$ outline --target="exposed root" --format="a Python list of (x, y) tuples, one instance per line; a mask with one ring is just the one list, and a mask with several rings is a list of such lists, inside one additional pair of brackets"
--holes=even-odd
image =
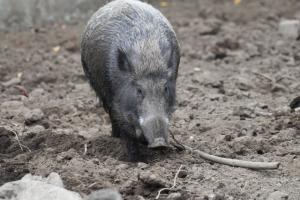
[(173, 190), (176, 186), (177, 179), (180, 172), (183, 166), (184, 165), (181, 165), (175, 175), (172, 187), (168, 188), (163, 188), (159, 190), (157, 195), (155, 199), (159, 199), (161, 192), (165, 191), (166, 190)]
[(258, 162), (246, 161), (234, 159), (225, 158), (212, 155), (211, 155), (199, 150), (195, 150), (188, 146), (184, 145), (183, 145), (185, 148), (187, 150), (198, 155), (202, 158), (213, 162), (222, 164), (227, 165), (238, 167), (253, 169), (276, 169), (279, 167), (280, 163), (278, 162)]
[(212, 155), (211, 155), (199, 150), (195, 150), (192, 148), (188, 146), (181, 144), (175, 137), (171, 131), (170, 130), (170, 135), (171, 135), (174, 141), (175, 142), (171, 142), (172, 145), (179, 150), (187, 150), (198, 155), (202, 158), (213, 162), (222, 164), (227, 165), (238, 167), (253, 169), (276, 169), (279, 167), (280, 163), (278, 162), (258, 162), (246, 161), (234, 159), (225, 158)]

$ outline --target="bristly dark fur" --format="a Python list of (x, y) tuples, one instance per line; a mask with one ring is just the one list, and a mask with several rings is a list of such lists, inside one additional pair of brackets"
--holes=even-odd
[[(99, 9), (90, 19), (83, 35), (81, 47), (83, 68), (91, 86), (102, 101), (105, 109), (109, 114), (111, 119), (113, 136), (120, 136), (126, 140), (128, 145), (129, 154), (137, 154), (138, 149), (134, 147), (139, 139), (143, 138), (149, 143), (153, 142), (156, 137), (167, 138), (167, 131), (166, 119), (172, 114), (175, 101), (176, 82), (180, 57), (179, 47), (175, 33), (167, 19), (157, 10), (148, 4), (135, 0), (116, 0)], [(144, 118), (148, 121), (143, 125), (140, 125)]]

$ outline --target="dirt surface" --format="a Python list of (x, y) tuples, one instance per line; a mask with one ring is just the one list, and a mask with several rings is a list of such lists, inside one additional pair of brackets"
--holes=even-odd
[(239, 6), (230, 1), (213, 0), (161, 2), (161, 9), (171, 21), (178, 35), (182, 51), (182, 56), (177, 85), (177, 109), (173, 116), (171, 128), (177, 139), (185, 144), (212, 154), (232, 158), (255, 161), (278, 161), (282, 163), (278, 170), (256, 171), (210, 163), (186, 152), (179, 152), (173, 149), (162, 152), (145, 151), (149, 156), (148, 163), (127, 163), (123, 145), (120, 140), (110, 137), (111, 129), (109, 119), (84, 77), (80, 62), (79, 41), (83, 26), (78, 24), (70, 26), (59, 23), (21, 32), (1, 33), (0, 64), (0, 185), (20, 178), (27, 173), (47, 176), (51, 172), (59, 172), (67, 188), (79, 192), (84, 195), (101, 188), (110, 187), (118, 188), (125, 199), (154, 199), (159, 189), (171, 185), (176, 172), (182, 164), (185, 172), (180, 173), (175, 191), (161, 194), (161, 199), (167, 198), (170, 193), (169, 199), (235, 199), (240, 200), (265, 199), (276, 190), (288, 195), (288, 200), (300, 200), (300, 112), (290, 112), (288, 105), (300, 92), (300, 40), (285, 39), (278, 32), (278, 24), (282, 18), (300, 19), (300, 2), (295, 0), (243, 0)]

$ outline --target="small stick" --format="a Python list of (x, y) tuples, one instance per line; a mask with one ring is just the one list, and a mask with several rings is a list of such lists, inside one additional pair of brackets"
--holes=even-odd
[(184, 165), (181, 165), (176, 173), (174, 178), (173, 185), (169, 188), (163, 188), (159, 190), (157, 195), (155, 199), (159, 199), (161, 192), (165, 190), (173, 190), (176, 186), (176, 184), (179, 173), (181, 170), (183, 166)]
[(21, 150), (24, 151), (23, 146), (25, 148), (30, 152), (31, 152), (30, 148), (22, 144), (21, 143), (19, 139), (18, 135), (15, 131), (11, 130), (11, 133), (12, 131), (15, 135), (17, 141)]
[(97, 182), (95, 182), (91, 184), (87, 187), (89, 188), (93, 187), (95, 185), (99, 183)]
[(270, 82), (274, 83), (274, 80), (266, 75), (256, 72), (254, 72), (252, 73), (258, 76), (262, 77), (269, 80)]
[(225, 158), (212, 155), (211, 155), (199, 150), (195, 150), (188, 146), (184, 145), (183, 145), (185, 148), (186, 149), (197, 154), (198, 155), (202, 158), (213, 162), (231, 166), (247, 168), (252, 169), (276, 169), (279, 167), (280, 163), (278, 162), (258, 162), (246, 161), (234, 159)]
[(84, 151), (83, 155), (86, 155), (87, 151), (87, 144), (84, 144)]
[(14, 86), (15, 88), (19, 90), (20, 93), (24, 96), (29, 97), (29, 94), (25, 87), (17, 85), (18, 86)]

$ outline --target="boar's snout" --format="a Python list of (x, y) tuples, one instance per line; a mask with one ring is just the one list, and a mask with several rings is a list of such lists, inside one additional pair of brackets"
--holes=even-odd
[(167, 147), (169, 146), (164, 138), (160, 137), (159, 138), (155, 138), (153, 142), (154, 143), (149, 144), (148, 147), (149, 148), (153, 148), (151, 149), (158, 148), (162, 148)]
[(168, 121), (169, 121), (167, 117), (151, 116), (153, 117), (144, 118), (140, 118), (140, 123), (143, 133), (143, 134), (146, 139), (148, 143), (148, 147), (151, 148), (161, 148), (167, 147), (169, 146), (168, 141)]

